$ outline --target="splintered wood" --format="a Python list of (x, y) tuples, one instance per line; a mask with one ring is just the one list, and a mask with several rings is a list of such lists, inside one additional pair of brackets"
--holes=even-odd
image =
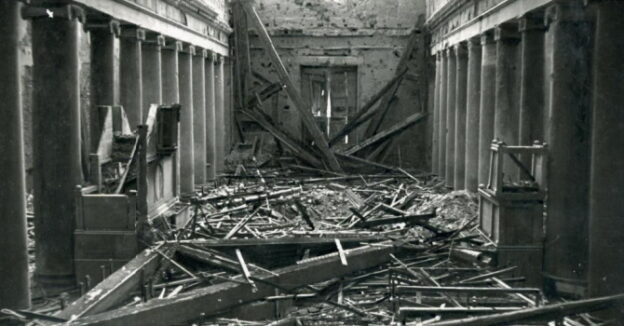
[[(265, 171), (254, 173), (255, 178), (226, 178), (211, 190), (199, 192), (191, 201), (193, 215), (184, 228), (154, 222), (149, 239), (155, 239), (136, 259), (87, 292), (79, 299), (52, 317), (57, 322), (67, 320), (66, 325), (422, 325), (483, 325), (546, 324), (551, 321), (570, 326), (599, 324), (588, 312), (602, 309), (622, 300), (620, 296), (585, 301), (548, 304), (541, 290), (523, 285), (524, 279), (514, 266), (496, 266), (492, 242), (477, 229), (475, 197), (465, 192), (446, 193), (437, 179), (403, 172), (395, 175), (363, 175), (325, 178), (296, 176), (283, 171)], [(32, 313), (30, 318), (42, 323), (52, 322)]]

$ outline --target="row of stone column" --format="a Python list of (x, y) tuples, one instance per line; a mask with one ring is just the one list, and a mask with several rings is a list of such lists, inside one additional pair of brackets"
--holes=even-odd
[[(559, 289), (572, 289), (588, 287), (591, 295), (602, 295), (624, 290), (624, 270), (619, 262), (624, 258), (624, 206), (621, 199), (624, 194), (624, 143), (624, 111), (620, 107), (624, 101), (621, 88), (624, 51), (624, 38), (616, 32), (624, 27), (619, 15), (624, 14), (624, 3), (616, 1), (600, 1), (588, 9), (579, 1), (555, 1), (545, 12), (528, 14), (517, 22), (504, 24), (479, 36), (437, 53), (434, 97), (432, 167), (433, 172), (444, 178), (447, 186), (459, 190), (476, 191), (479, 184), (487, 184), (490, 165), (490, 144), (495, 137), (511, 145), (529, 145), (536, 140), (548, 143), (547, 176), (544, 185), (547, 189), (544, 276)], [(512, 178), (518, 172), (510, 169), (503, 172)]]
[[(81, 66), (79, 48), (82, 27), (91, 33), (91, 87), (92, 105), (89, 148), (95, 152), (99, 135), (96, 105), (123, 105), (132, 126), (144, 123), (150, 104), (182, 103), (179, 149), (181, 182), (181, 192), (191, 194), (196, 186), (214, 177), (223, 166), (225, 130), (225, 108), (224, 61), (222, 57), (134, 27), (120, 26), (113, 22), (85, 22), (85, 15), (81, 8), (73, 5), (22, 8), (22, 3), (16, 0), (0, 1), (0, 75), (0, 100), (3, 104), (4, 117), (0, 121), (0, 138), (3, 144), (0, 159), (0, 248), (0, 273), (0, 307), (24, 308), (30, 305), (25, 209), (24, 160), (20, 79), (20, 34), (26, 18), (32, 21), (33, 90), (32, 126), (34, 211), (35, 215), (35, 237), (36, 279), (48, 289), (65, 289), (74, 285), (73, 242), (76, 186), (85, 183), (81, 163), (81, 140), (86, 141), (81, 134), (80, 84), (79, 73)], [(115, 70), (115, 48), (119, 38), (119, 74)], [(119, 94), (114, 90), (119, 82)]]
[[(487, 184), (491, 140), (497, 138), (514, 145), (522, 143), (529, 145), (535, 140), (543, 140), (541, 127), (534, 117), (540, 116), (541, 105), (536, 102), (543, 98), (543, 72), (535, 71), (543, 68), (543, 44), (544, 24), (534, 24), (531, 17), (520, 19), (520, 29), (501, 26), (480, 36), (458, 44), (436, 54), (436, 66), (434, 104), (434, 144), (432, 152), (432, 171), (445, 178), (447, 187), (459, 190), (465, 189), (475, 192), (480, 184)], [(516, 171), (511, 170), (506, 174), (513, 175)], [(505, 164), (510, 168), (514, 164)]]
[[(125, 108), (131, 125), (137, 125), (144, 122), (150, 105), (164, 103), (180, 103), (182, 107), (180, 126), (179, 153), (180, 159), (180, 189), (183, 195), (192, 193), (196, 185), (205, 184), (209, 179), (213, 179), (223, 166), (225, 130), (224, 81), (224, 58), (203, 49), (197, 49), (191, 45), (186, 45), (174, 40), (166, 40), (160, 35), (150, 35), (140, 29), (129, 27), (121, 30), (120, 45), (120, 104)], [(109, 38), (114, 35), (105, 35)]]

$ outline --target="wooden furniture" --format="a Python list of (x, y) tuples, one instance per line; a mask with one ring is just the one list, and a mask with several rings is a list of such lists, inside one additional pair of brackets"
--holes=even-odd
[[(479, 221), (481, 230), (490, 237), (495, 246), (497, 261), (498, 266), (517, 266), (516, 276), (526, 276), (527, 284), (533, 286), (542, 286), (542, 271), (544, 227), (544, 214), (546, 150), (546, 145), (537, 143), (532, 146), (508, 146), (501, 142), (494, 140), (491, 146), (490, 173), (487, 185), (479, 185)], [(504, 171), (514, 176), (519, 176), (517, 180), (509, 179), (503, 181)], [(509, 162), (513, 164), (512, 168), (503, 166)]]

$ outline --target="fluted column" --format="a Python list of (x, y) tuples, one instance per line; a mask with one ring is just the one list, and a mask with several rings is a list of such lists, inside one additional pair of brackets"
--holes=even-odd
[(225, 78), (224, 59), (220, 54), (215, 62), (215, 110), (216, 132), (216, 167), (217, 173), (224, 173), (224, 163), (226, 147), (225, 97)]
[(202, 49), (196, 50), (196, 55), (193, 59), (193, 127), (194, 159), (195, 185), (202, 185), (206, 183), (207, 168), (206, 143), (206, 74), (205, 63), (208, 52)]
[(143, 100), (142, 100), (145, 112), (144, 115), (148, 113), (147, 111), (152, 104), (163, 104), (162, 95), (162, 48), (165, 44), (165, 38), (161, 35), (148, 35), (142, 47), (142, 60)]
[(145, 40), (145, 31), (134, 27), (122, 27), (120, 42), (120, 100), (121, 104), (124, 108), (131, 126), (133, 128), (142, 123), (143, 119), (143, 102), (142, 85), (143, 81), (142, 76), (142, 53), (141, 42)]
[(494, 105), (496, 84), (496, 44), (490, 31), (481, 36), (482, 51), (480, 96), (479, 133), (479, 157), (478, 164), (479, 168), (478, 175), (478, 179), (479, 185), (486, 185), (488, 181), (490, 157), (490, 148), (494, 135), (495, 103)]
[[(543, 21), (543, 17), (534, 17), (528, 16), (522, 18), (519, 22), (519, 29), (522, 39), (521, 43), (520, 62), (521, 71), (520, 84), (520, 98), (519, 145), (531, 145), (535, 140), (544, 141), (543, 125), (544, 121), (545, 89), (544, 43), (545, 27)], [(530, 166), (530, 157), (524, 156), (520, 158), (526, 166)]]
[(119, 22), (109, 20), (86, 25), (89, 31), (91, 47), (91, 73), (90, 77), (91, 87), (91, 109), (89, 113), (90, 147), (90, 152), (96, 152), (99, 142), (99, 137), (101, 133), (98, 105), (118, 105), (119, 100), (115, 90), (115, 43), (120, 34)]
[(464, 189), (465, 183), (465, 166), (466, 132), (466, 116), (467, 94), (467, 51), (465, 43), (461, 43), (455, 46), (457, 72), (456, 73), (456, 89), (455, 106), (456, 110), (455, 123), (455, 146), (454, 159), (455, 163), (454, 172), (454, 189), (459, 190)]
[(0, 79), (4, 85), (0, 89), (0, 103), (3, 103), (3, 117), (0, 121), (0, 137), (3, 151), (0, 157), (0, 224), (0, 269), (0, 307), (12, 309), (28, 309), (30, 305), (30, 293), (28, 263), (26, 225), (25, 174), (23, 140), (23, 110), (21, 98), (21, 85), (19, 45), (20, 39), (20, 30), (24, 28), (24, 22), (21, 18), (20, 12), (21, 4), (16, 0), (0, 1), (0, 44), (4, 47), (0, 52)]
[(207, 61), (205, 66), (206, 70), (206, 145), (207, 161), (209, 165), (207, 173), (207, 177), (211, 180), (215, 178), (217, 174), (216, 171), (216, 160), (217, 156), (216, 151), (216, 119), (215, 96), (215, 70), (214, 63), (216, 60), (216, 54), (210, 52), (207, 57)]
[(181, 196), (187, 197), (193, 194), (195, 182), (194, 177), (194, 156), (193, 105), (193, 58), (196, 49), (192, 46), (187, 46), (179, 55), (179, 89), (181, 109), (180, 126), (180, 138), (179, 147), (180, 159), (180, 184)]
[(448, 73), (447, 75), (448, 67), (448, 50), (443, 50), (440, 52), (441, 58), (440, 95), (439, 93), (440, 101), (438, 136), (439, 151), (438, 168), (438, 175), (443, 178), (445, 177), (446, 173), (446, 134), (447, 132), (446, 127), (447, 111)]
[(451, 188), (454, 186), (455, 146), (455, 134), (456, 98), (456, 63), (455, 48), (448, 48), (448, 55), (447, 78), (446, 125), (446, 155), (445, 153), (446, 162), (445, 183), (447, 187)]
[(621, 33), (624, 29), (624, 3), (617, 1), (602, 1), (595, 4), (597, 15), (593, 56), (593, 111), (590, 194), (590, 217), (589, 296), (604, 296), (624, 291), (624, 249), (622, 245), (624, 241), (624, 170), (624, 112), (622, 105), (624, 101), (624, 93), (621, 87), (624, 83), (624, 75), (618, 72), (624, 71), (624, 40)]
[(432, 158), (431, 162), (432, 166), (432, 173), (436, 174), (438, 171), (439, 146), (438, 139), (439, 132), (438, 131), (439, 124), (440, 104), (440, 90), (441, 58), (440, 54), (435, 54), (435, 66), (434, 89), (433, 88), (434, 96), (433, 113), (432, 130)]
[(476, 192), (478, 188), (479, 141), (479, 128), (481, 85), (481, 63), (482, 57), (480, 40), (476, 39), (472, 39), (468, 41), (468, 60), (467, 83), (466, 133), (465, 166), (465, 188), (472, 192)]
[(574, 291), (579, 292), (584, 287), (587, 276), (589, 192), (587, 187), (581, 186), (589, 183), (590, 131), (590, 119), (591, 115), (589, 93), (590, 84), (589, 69), (591, 42), (591, 31), (589, 24), (579, 19), (579, 14), (585, 11), (577, 2), (562, 1), (549, 8), (547, 16), (550, 22), (545, 51), (550, 54), (548, 66), (553, 70), (547, 72), (549, 89), (549, 102), (547, 106), (548, 130), (546, 140), (549, 149), (548, 158), (547, 185), (548, 189), (546, 209), (547, 213), (544, 269), (548, 284), (563, 292)]
[[(32, 19), (33, 95), (33, 152), (34, 178), (35, 240), (36, 278), (39, 283), (50, 289), (59, 289), (71, 287), (75, 284), (74, 264), (74, 237), (76, 202), (76, 186), (82, 184), (80, 129), (79, 35), (82, 24), (77, 20), (80, 10), (72, 6), (59, 8), (52, 17), (44, 15)], [(45, 8), (53, 12), (58, 8)], [(60, 13), (73, 13), (68, 17)]]
[[(519, 85), (518, 80), (518, 46), (520, 39), (515, 25), (508, 27), (499, 26), (495, 30), (495, 38), (497, 51), (496, 64), (495, 116), (494, 129), (494, 138), (504, 142), (508, 145), (517, 145), (519, 141), (519, 94), (518, 89)], [(519, 173), (519, 169), (509, 156), (505, 156), (504, 159), (503, 171), (505, 180), (517, 180)]]

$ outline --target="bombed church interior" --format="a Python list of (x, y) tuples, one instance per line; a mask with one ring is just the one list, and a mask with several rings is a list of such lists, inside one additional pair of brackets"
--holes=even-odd
[(222, 326), (483, 326), (506, 325), (583, 326), (624, 325), (624, 0), (0, 0), (0, 325), (125, 326), (129, 325)]

